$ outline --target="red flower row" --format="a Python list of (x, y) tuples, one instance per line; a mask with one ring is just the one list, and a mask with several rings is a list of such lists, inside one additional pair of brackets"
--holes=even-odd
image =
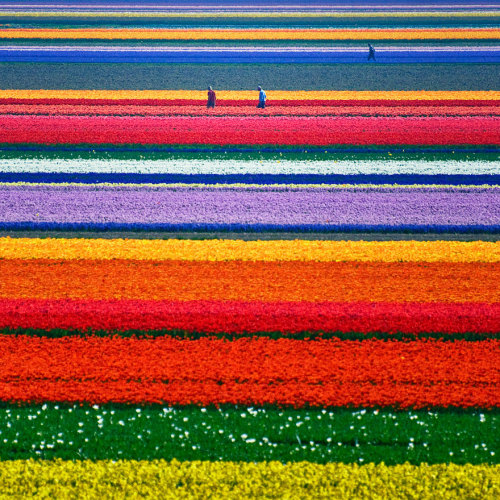
[(2, 115), (0, 119), (0, 142), (13, 143), (44, 143), (48, 144), (67, 143), (102, 143), (125, 144), (130, 143), (153, 144), (264, 144), (287, 145), (369, 144), (373, 145), (392, 144), (500, 144), (499, 134), (500, 118), (496, 117), (274, 117), (187, 117), (183, 116), (159, 117), (57, 116), (28, 116)]
[(316, 341), (253, 339), (239, 339), (232, 342), (212, 339), (180, 340), (165, 337), (150, 339), (98, 338), (72, 338), (52, 339), (21, 336), (0, 336), (0, 399), (24, 401), (87, 401), (91, 403), (113, 402), (185, 404), (264, 404), (340, 406), (348, 405), (365, 406), (375, 405), (408, 407), (449, 406), (500, 407), (500, 393), (499, 389), (500, 341), (466, 342), (419, 341), (407, 342), (372, 340), (361, 341), (320, 340)]
[[(414, 99), (400, 100), (381, 99), (373, 100), (321, 100), (317, 99), (305, 100), (280, 100), (274, 99), (266, 101), (270, 107), (283, 106), (294, 108), (298, 107), (321, 106), (337, 106), (341, 107), (350, 106), (387, 106), (391, 107), (412, 106), (465, 106), (469, 107), (484, 106), (490, 106), (498, 108), (500, 104), (500, 100), (471, 100), (467, 99), (443, 100), (418, 100)], [(38, 105), (42, 104), (55, 105), (118, 105), (171, 106), (206, 106), (206, 100), (186, 99), (98, 99), (72, 98), (46, 98), (40, 99), (0, 98), (0, 105), (11, 104), (19, 104)], [(257, 100), (229, 99), (217, 99), (217, 106), (255, 106)]]
[(127, 104), (121, 105), (98, 104), (0, 104), (0, 114), (67, 115), (99, 115), (148, 116), (169, 116), (174, 115), (197, 116), (212, 115), (235, 116), (264, 115), (268, 116), (323, 116), (327, 115), (340, 116), (355, 116), (359, 115), (372, 116), (490, 116), (500, 115), (500, 106), (436, 106), (432, 105), (424, 106), (368, 106), (364, 105), (342, 106), (318, 106), (314, 105), (294, 107), (279, 105), (269, 106), (264, 110), (258, 109), (253, 105), (230, 105), (218, 106), (214, 109), (207, 109), (203, 104), (191, 105), (176, 105), (160, 104), (156, 106)]
[(431, 332), (446, 333), (495, 333), (500, 331), (500, 303), (373, 303), (361, 302), (346, 303), (324, 302), (317, 303), (297, 302), (182, 301), (124, 300), (93, 301), (0, 299), (0, 328), (68, 329), (133, 330), (182, 330), (194, 332), (229, 332), (233, 333), (281, 331), (293, 334), (304, 331), (319, 332), (381, 332), (394, 333), (401, 332), (414, 334)]

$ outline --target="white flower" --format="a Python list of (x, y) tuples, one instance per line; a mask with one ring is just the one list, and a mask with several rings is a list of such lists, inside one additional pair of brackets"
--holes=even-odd
[(357, 161), (351, 160), (331, 161), (327, 160), (303, 161), (282, 160), (278, 162), (271, 160), (209, 160), (191, 159), (157, 160), (79, 159), (54, 160), (50, 159), (19, 159), (14, 160), (8, 159), (0, 159), (0, 172), (85, 173), (89, 172), (102, 173), (151, 173), (212, 174), (216, 173), (235, 174), (260, 174), (264, 173), (291, 174), (309, 173), (314, 174), (461, 174), (494, 174), (500, 170), (500, 161), (471, 160), (467, 161), (447, 160), (428, 161), (424, 160), (373, 160)]

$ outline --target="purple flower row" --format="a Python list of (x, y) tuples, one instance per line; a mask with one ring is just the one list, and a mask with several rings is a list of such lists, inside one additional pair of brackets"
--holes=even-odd
[(282, 189), (248, 188), (197, 188), (98, 186), (26, 186), (2, 185), (0, 189), (0, 223), (34, 222), (45, 223), (194, 224), (273, 224), (282, 225), (307, 224), (333, 225), (346, 224), (371, 225), (496, 225), (500, 224), (500, 188), (474, 188), (462, 189), (442, 188), (340, 189), (318, 188)]

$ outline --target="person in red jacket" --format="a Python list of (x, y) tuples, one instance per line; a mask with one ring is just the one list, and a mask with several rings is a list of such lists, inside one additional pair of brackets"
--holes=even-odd
[(208, 95), (207, 108), (215, 108), (216, 100), (216, 94), (213, 90), (211, 86), (209, 86), (208, 89)]

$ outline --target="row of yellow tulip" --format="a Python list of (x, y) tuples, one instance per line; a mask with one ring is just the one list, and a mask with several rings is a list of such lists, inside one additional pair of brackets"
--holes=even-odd
[(80, 259), (103, 260), (122, 259), (137, 260), (216, 261), (263, 261), (267, 262), (282, 261), (354, 262), (500, 262), (500, 242), (475, 241), (471, 242), (447, 241), (331, 241), (283, 240), (261, 241), (226, 240), (184, 240), (110, 239), (20, 238), (0, 237), (0, 259), (60, 259), (69, 260)]
[(225, 498), (323, 498), (333, 499), (356, 498), (408, 498), (431, 499), (465, 498), (470, 499), (496, 498), (500, 497), (500, 466), (443, 464), (433, 465), (422, 464), (418, 466), (407, 464), (392, 466), (369, 464), (365, 465), (334, 463), (322, 465), (305, 462), (283, 464), (279, 462), (262, 462), (258, 463), (230, 462), (129, 461), (51, 461), (17, 460), (0, 462), (0, 490), (5, 497), (25, 498), (35, 496), (42, 498), (160, 498), (164, 499)]
[[(284, 184), (272, 183), (268, 184), (246, 183), (183, 183), (179, 182), (169, 183), (137, 183), (115, 182), (100, 182), (98, 187), (116, 187), (151, 188), (180, 188), (184, 189), (189, 188), (193, 190), (201, 188), (210, 189), (218, 189), (239, 188), (256, 189), (261, 188), (281, 190), (286, 189), (290, 190), (309, 189), (319, 188), (328, 189), (350, 190), (371, 189), (392, 189), (401, 188), (407, 190), (438, 189), (449, 189), (455, 191), (460, 191), (480, 188), (485, 190), (487, 189), (496, 190), (500, 188), (500, 184), (465, 184), (461, 185), (451, 184), (341, 184), (314, 183), (308, 184), (300, 184), (290, 183)], [(0, 182), (0, 187), (11, 187), (15, 186), (22, 187), (48, 186), (72, 188), (84, 186), (94, 186), (94, 184), (88, 183), (62, 182)], [(279, 160), (275, 163), (280, 163)]]

